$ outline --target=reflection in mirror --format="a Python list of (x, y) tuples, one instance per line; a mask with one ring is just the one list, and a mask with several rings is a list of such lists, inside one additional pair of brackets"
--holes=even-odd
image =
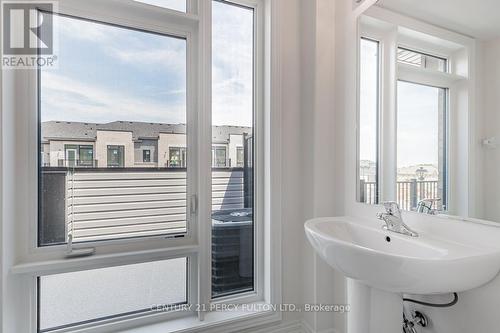
[(446, 209), (446, 156), (447, 152), (446, 145), (446, 127), (447, 122), (446, 101), (447, 89), (410, 82), (398, 81), (397, 86), (398, 97), (397, 112), (397, 200), (401, 208), (407, 210), (416, 210), (418, 205), (424, 200), (434, 200), (434, 209), (441, 211)]
[(500, 114), (499, 110), (500, 97), (500, 22), (495, 14), (500, 10), (500, 1), (475, 0), (473, 11), (467, 2), (444, 0), (434, 3), (406, 0), (380, 0), (359, 17), (358, 118), (357, 200), (367, 204), (376, 204), (382, 201), (396, 201), (404, 210), (430, 214), (443, 214), (496, 221), (500, 221), (500, 179), (498, 172), (500, 165)]
[(359, 201), (365, 203), (374, 204), (378, 203), (378, 136), (379, 86), (379, 42), (368, 38), (360, 38), (360, 105), (359, 130)]

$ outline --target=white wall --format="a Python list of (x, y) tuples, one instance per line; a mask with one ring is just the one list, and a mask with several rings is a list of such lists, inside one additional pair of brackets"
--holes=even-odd
[[(482, 43), (483, 58), (479, 60), (484, 65), (483, 76), (483, 87), (484, 93), (482, 97), (483, 103), (483, 118), (484, 116), (483, 138), (491, 137), (495, 137), (500, 140), (500, 39)], [(483, 218), (500, 221), (500, 209), (497, 208), (500, 201), (500, 178), (499, 174), (500, 158), (500, 149), (483, 149), (484, 159), (484, 173)]]
[(186, 139), (186, 135), (184, 134), (164, 133), (160, 133), (158, 143), (158, 166), (163, 167), (168, 166), (168, 164), (170, 157), (169, 155), (170, 147), (182, 147), (186, 148), (187, 146)]
[(229, 143), (228, 156), (230, 163), (229, 167), (236, 167), (237, 165), (237, 151), (238, 147), (244, 148), (243, 135), (235, 134), (230, 134), (229, 137)]
[[(310, 0), (301, 2), (302, 15), (301, 42), (302, 46), (301, 91), (301, 104), (302, 112), (301, 117), (302, 179), (302, 193), (304, 213), (304, 220), (316, 217), (338, 215), (342, 213), (335, 208), (336, 190), (335, 177), (337, 173), (337, 169), (335, 165), (335, 104), (334, 76), (335, 72), (335, 26), (336, 2), (329, 0)], [(304, 302), (311, 304), (333, 304), (336, 292), (343, 293), (343, 288), (336, 290), (334, 271), (314, 251), (303, 235), (304, 248), (303, 253), (303, 287)], [(343, 314), (338, 314), (323, 312), (304, 313), (305, 324), (314, 332), (336, 332), (341, 326)]]
[[(301, 62), (300, 53), (301, 48), (300, 39), (301, 17), (301, 0), (277, 0), (281, 3), (277, 7), (281, 11), (279, 19), (280, 35), (279, 40), (281, 51), (280, 55), (281, 65), (279, 69), (281, 83), (282, 135), (281, 139), (282, 169), (282, 251), (283, 279), (282, 284), (283, 302), (300, 304), (302, 300), (301, 288), (302, 284), (302, 247), (297, 244), (302, 244), (304, 237), (303, 225), (304, 221), (303, 217), (301, 184), (297, 181), (302, 175), (302, 161), (301, 150), (296, 148), (301, 146), (301, 110), (300, 106), (301, 98)], [(282, 315), (285, 321), (302, 320), (302, 313), (287, 312)]]

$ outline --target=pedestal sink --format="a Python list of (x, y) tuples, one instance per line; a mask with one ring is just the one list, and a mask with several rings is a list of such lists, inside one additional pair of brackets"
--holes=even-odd
[[(350, 279), (348, 283), (348, 292), (351, 312), (348, 316), (348, 333), (400, 333), (402, 329), (402, 294), (438, 294), (464, 291), (478, 287), (492, 280), (500, 271), (500, 247), (482, 244), (481, 235), (476, 232), (468, 238), (454, 239), (445, 232), (446, 228), (436, 228), (432, 232), (418, 229), (419, 237), (406, 236), (382, 229), (379, 220), (348, 217), (310, 219), (305, 224), (306, 235), (317, 253), (330, 265), (341, 272)], [(456, 234), (450, 230), (450, 235)]]

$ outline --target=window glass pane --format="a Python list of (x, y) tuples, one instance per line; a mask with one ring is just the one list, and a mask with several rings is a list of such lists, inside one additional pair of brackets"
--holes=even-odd
[(379, 103), (379, 42), (362, 38), (360, 52), (360, 93), (359, 138), (359, 201), (370, 204), (377, 204), (379, 187), (378, 184), (378, 125)]
[(243, 147), (237, 147), (237, 167), (243, 167), (244, 165), (244, 151)]
[(149, 162), (147, 163), (151, 162), (151, 151), (149, 150), (143, 150), (143, 162)]
[[(169, 168), (169, 147), (186, 143), (186, 69), (187, 45), (185, 39), (119, 27), (66, 16), (54, 15), (54, 20), (58, 21), (60, 54), (58, 59), (59, 69), (40, 69), (40, 134), (39, 215), (39, 242), (41, 246), (66, 243), (70, 234), (78, 242), (182, 233), (186, 233), (186, 171)], [(150, 163), (144, 164), (142, 153), (144, 149), (151, 151)]]
[(119, 167), (123, 168), (124, 166), (124, 150), (125, 152), (124, 146), (108, 146), (107, 149), (108, 154), (107, 157), (107, 166), (110, 167)]
[(93, 150), (92, 146), (79, 146), (79, 153), (80, 151), (79, 158), (80, 166), (87, 166), (91, 167), (94, 166), (93, 151)]
[(58, 328), (130, 314), (154, 310), (160, 306), (164, 306), (187, 303), (186, 289), (187, 267), (187, 258), (181, 258), (175, 259), (121, 266), (66, 273), (39, 277), (39, 331), (46, 332)]
[(224, 147), (216, 147), (215, 149), (216, 155), (215, 153), (216, 163), (216, 167), (226, 167), (226, 148)]
[(186, 4), (186, 0), (133, 0), (139, 2), (169, 9), (178, 10), (176, 11), (186, 12), (187, 10)]
[[(213, 112), (212, 116), (213, 126), (213, 156), (215, 160), (212, 176), (213, 181), (212, 204), (213, 209), (212, 218), (212, 266), (212, 292), (214, 297), (253, 290), (254, 285), (253, 264), (254, 253), (253, 242), (254, 211), (253, 194), (254, 189), (252, 161), (253, 157), (253, 143), (254, 92), (253, 85), (254, 13), (252, 9), (224, 2), (213, 1)], [(243, 169), (237, 168), (237, 147), (244, 147), (244, 156)]]
[(184, 148), (174, 147), (176, 148), (170, 148), (169, 162), (169, 166), (173, 168), (185, 168), (186, 166), (186, 149)]
[(448, 72), (447, 59), (434, 56), (403, 48), (398, 48), (398, 52), (397, 56), (398, 62), (409, 65), (438, 71), (443, 72)]
[(415, 210), (421, 200), (428, 199), (433, 202), (431, 209), (446, 210), (447, 176), (447, 141), (446, 128), (447, 110), (446, 101), (447, 89), (440, 88), (399, 81), (398, 85), (397, 144), (397, 199), (401, 208), (407, 210)]

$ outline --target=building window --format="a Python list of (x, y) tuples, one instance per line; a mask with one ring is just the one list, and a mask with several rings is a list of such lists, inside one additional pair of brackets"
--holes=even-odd
[(187, 152), (185, 147), (173, 147), (169, 148), (169, 167), (174, 168), (186, 168), (187, 163), (186, 158), (187, 160)]
[(113, 145), (115, 146), (107, 146), (107, 166), (110, 167), (118, 167), (122, 168), (126, 165), (124, 163), (125, 151), (124, 153), (125, 147), (123, 146), (119, 146)]
[[(93, 151), (93, 147), (85, 145), (70, 145), (66, 144), (64, 147), (64, 159), (60, 159), (58, 162), (58, 167), (90, 167), (94, 166)], [(50, 167), (50, 165), (47, 166)]]
[(90, 167), (94, 166), (94, 157), (93, 147), (91, 146), (80, 146), (79, 149), (79, 165), (82, 166), (86, 166)]
[(151, 151), (149, 150), (143, 150), (143, 162), (148, 163), (152, 162), (151, 161)]
[(379, 141), (378, 137), (379, 121), (379, 102), (380, 62), (379, 58), (380, 42), (365, 38), (361, 38), (360, 43), (360, 79), (359, 127), (358, 158), (359, 167), (358, 172), (359, 176), (358, 181), (358, 201), (370, 204), (377, 204), (379, 196), (379, 162)]
[(218, 146), (214, 146), (216, 147), (212, 147), (212, 166), (221, 168), (222, 167), (227, 167), (227, 152), (226, 147)]
[(242, 147), (237, 147), (236, 150), (236, 155), (237, 161), (236, 166), (239, 167), (244, 167), (244, 148)]
[(76, 146), (70, 146), (66, 145), (65, 148), (65, 158), (62, 165), (60, 166), (71, 167), (76, 167), (77, 163), (78, 155), (78, 147)]
[(397, 199), (402, 209), (415, 210), (420, 200), (429, 199), (433, 201), (433, 209), (446, 210), (447, 202), (447, 100), (448, 89), (402, 81), (398, 81), (397, 135)]

